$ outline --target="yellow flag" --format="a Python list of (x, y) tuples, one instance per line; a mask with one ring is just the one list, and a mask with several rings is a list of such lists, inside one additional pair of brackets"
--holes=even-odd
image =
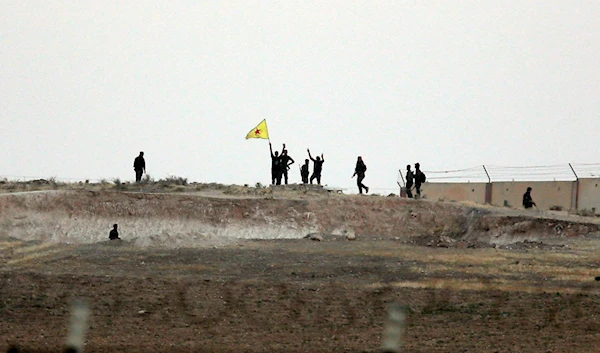
[(269, 139), (268, 131), (266, 123), (266, 119), (262, 121), (253, 129), (247, 134), (246, 139), (254, 138)]

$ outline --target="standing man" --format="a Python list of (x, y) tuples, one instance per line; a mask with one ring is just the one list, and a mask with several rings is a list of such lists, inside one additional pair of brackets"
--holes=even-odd
[(282, 165), (283, 171), (282, 169), (285, 184), (287, 185), (288, 183), (288, 171), (290, 168), (289, 166), (295, 163), (294, 159), (290, 156), (289, 156), (284, 143), (281, 155)]
[(140, 152), (139, 156), (135, 158), (133, 166), (136, 174), (136, 183), (140, 183), (141, 181), (142, 176), (146, 171), (146, 166), (144, 158), (144, 152)]
[(522, 203), (525, 209), (528, 209), (535, 205), (537, 207), (536, 203), (533, 200), (531, 194), (532, 188), (530, 187), (528, 187), (523, 197)]
[(412, 191), (413, 183), (414, 179), (414, 175), (411, 169), (411, 167), (412, 166), (408, 165), (406, 167), (407, 172), (406, 173), (406, 189), (407, 197), (409, 198), (413, 198)]
[(318, 155), (315, 160), (311, 155), (309, 148), (307, 150), (309, 157), (313, 162), (313, 173), (310, 178), (310, 184), (312, 184), (314, 179), (316, 179), (319, 186), (320, 184), (321, 186), (321, 178), (322, 166), (324, 162), (324, 158), (322, 153), (320, 158)]
[(419, 199), (421, 195), (421, 186), (424, 181), (425, 183), (425, 175), (420, 169), (420, 165), (419, 163), (415, 163), (414, 182), (416, 191), (416, 195)]
[(308, 184), (309, 180), (309, 159), (305, 159), (305, 164), (301, 166), (300, 170), (302, 181), (304, 184)]
[(270, 144), (269, 142), (270, 151), (272, 162), (271, 172), (272, 180), (272, 185), (281, 185), (281, 180), (283, 171), (282, 170), (282, 159), (277, 150), (273, 154), (271, 142)]
[(369, 188), (362, 183), (365, 177), (365, 173), (367, 169), (366, 165), (363, 161), (361, 156), (359, 156), (356, 164), (354, 173), (352, 177), (357, 176), (357, 185), (359, 190), (359, 194), (362, 194), (363, 188), (367, 194), (369, 190)]

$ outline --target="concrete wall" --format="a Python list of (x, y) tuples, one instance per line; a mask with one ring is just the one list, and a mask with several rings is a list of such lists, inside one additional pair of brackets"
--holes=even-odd
[(436, 201), (440, 200), (451, 201), (471, 201), (476, 203), (485, 204), (485, 197), (486, 183), (426, 183), (422, 185), (421, 193), (424, 198)]
[(584, 178), (577, 181), (542, 181), (520, 182), (494, 182), (490, 184), (484, 183), (425, 183), (422, 187), (422, 196), (428, 200), (463, 201), (469, 201), (482, 204), (486, 203), (486, 185), (491, 186), (491, 199), (488, 195), (491, 204), (498, 206), (508, 205), (518, 208), (522, 207), (522, 197), (528, 186), (532, 187), (532, 197), (540, 209), (548, 210), (553, 206), (559, 206), (566, 210), (595, 210), (596, 214), (600, 214), (600, 178)]
[(503, 206), (506, 202), (513, 207), (522, 207), (522, 197), (528, 186), (532, 187), (531, 195), (534, 201), (537, 205), (539, 209), (548, 209), (553, 206), (559, 206), (566, 210), (574, 208), (574, 203), (572, 206), (572, 194), (575, 186), (575, 182), (569, 181), (538, 181), (534, 182), (494, 182), (492, 185), (492, 205)]
[(600, 179), (596, 178), (583, 178), (579, 180), (578, 209), (583, 210), (591, 210), (595, 209), (596, 214), (600, 214)]

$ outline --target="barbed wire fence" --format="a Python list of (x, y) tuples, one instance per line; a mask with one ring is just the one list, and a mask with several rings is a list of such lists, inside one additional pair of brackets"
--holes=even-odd
[[(574, 181), (581, 178), (600, 178), (600, 163), (568, 163), (566, 164), (530, 166), (512, 166), (484, 165), (461, 169), (451, 170), (423, 170), (427, 177), (427, 182), (438, 183), (466, 183), (473, 182), (484, 183), (514, 181)], [(398, 185), (405, 186), (405, 171), (399, 169), (397, 179)]]

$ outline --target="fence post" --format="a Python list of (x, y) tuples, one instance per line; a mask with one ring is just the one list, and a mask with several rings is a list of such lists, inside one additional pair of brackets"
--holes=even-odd
[[(400, 189), (399, 192), (399, 197), (403, 198), (407, 197), (406, 188), (401, 185), (399, 181), (397, 181), (397, 183)], [(400, 177), (401, 178), (403, 183), (406, 185), (406, 180), (405, 182), (404, 177), (401, 169), (399, 169), (399, 173)]]
[(486, 165), (482, 165), (483, 168), (486, 175), (488, 179), (488, 183), (491, 183), (491, 179), (489, 174), (485, 166)]
[(579, 206), (578, 207), (579, 193), (580, 188), (579, 185), (579, 180), (578, 176), (575, 171), (570, 162), (569, 164), (568, 164), (575, 177), (576, 177), (575, 186), (575, 194), (574, 207), (571, 207), (575, 209), (573, 210), (578, 210)]
[(486, 185), (485, 190), (484, 203), (487, 204), (491, 204), (492, 202), (492, 197), (493, 187), (490, 176), (484, 164), (482, 166), (486, 174), (488, 179), (488, 183)]

